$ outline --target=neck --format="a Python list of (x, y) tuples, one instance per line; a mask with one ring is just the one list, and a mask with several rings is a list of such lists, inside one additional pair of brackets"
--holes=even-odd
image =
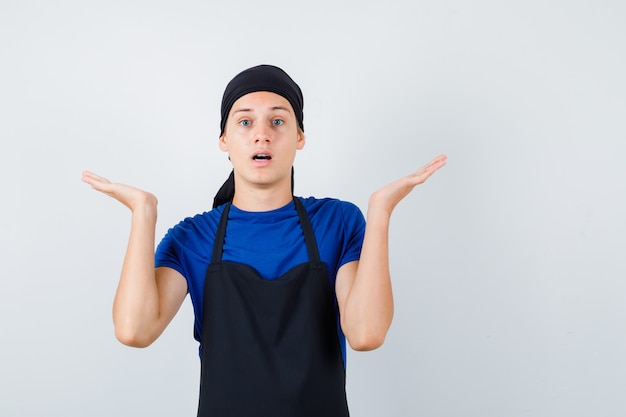
[(252, 187), (241, 187), (238, 183), (233, 200), (233, 205), (242, 210), (254, 212), (271, 211), (282, 207), (289, 203), (293, 198), (290, 182), (287, 187), (272, 187), (268, 188)]

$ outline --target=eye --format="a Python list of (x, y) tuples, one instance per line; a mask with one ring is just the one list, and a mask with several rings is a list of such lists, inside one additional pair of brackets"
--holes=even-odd
[(279, 126), (284, 124), (284, 121), (281, 119), (275, 119), (271, 121), (274, 126)]
[(239, 121), (239, 125), (245, 127), (247, 127), (251, 125), (251, 121), (247, 119), (242, 119), (244, 120)]

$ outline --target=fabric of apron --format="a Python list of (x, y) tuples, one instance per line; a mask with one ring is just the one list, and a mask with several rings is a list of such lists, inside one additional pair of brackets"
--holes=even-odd
[(334, 298), (324, 263), (321, 262), (313, 231), (304, 207), (298, 198), (294, 198), (310, 261), (297, 265), (275, 280), (264, 280), (255, 269), (247, 265), (221, 261), (230, 202), (225, 208), (216, 235), (211, 262), (206, 272), (203, 310), (200, 395), (198, 417), (246, 417), (250, 416), (295, 417), (344, 417), (349, 416), (345, 392), (345, 371), (338, 338)]

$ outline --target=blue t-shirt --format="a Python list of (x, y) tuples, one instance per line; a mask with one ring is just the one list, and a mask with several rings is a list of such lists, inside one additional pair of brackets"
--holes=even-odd
[[(223, 261), (245, 264), (255, 268), (264, 279), (276, 279), (293, 267), (309, 260), (299, 219), (294, 203), (292, 201), (282, 208), (265, 212), (247, 212), (232, 206), (229, 213), (223, 252)], [(155, 255), (155, 267), (172, 267), (185, 277), (195, 313), (195, 337), (200, 343), (202, 332), (202, 309), (205, 273), (211, 258), (215, 235), (224, 207), (223, 205), (212, 210), (184, 220), (169, 230), (158, 246)], [(318, 199), (311, 197), (301, 199), (310, 220), (317, 242), (321, 260), (326, 264), (331, 287), (334, 293), (336, 274), (342, 265), (359, 259), (365, 230), (365, 220), (360, 210), (354, 204), (334, 199)], [(337, 320), (339, 336), (343, 356), (345, 361), (345, 338)]]

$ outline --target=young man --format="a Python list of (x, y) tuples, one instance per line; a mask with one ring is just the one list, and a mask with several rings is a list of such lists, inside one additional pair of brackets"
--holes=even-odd
[(423, 168), (380, 189), (370, 197), (366, 223), (356, 205), (333, 199), (300, 198), (293, 196), (293, 163), (297, 151), (304, 148), (303, 99), (299, 86), (283, 71), (275, 66), (263, 65), (244, 70), (228, 84), (222, 102), (220, 149), (228, 154), (234, 170), (216, 197), (213, 210), (182, 221), (168, 232), (154, 253), (157, 198), (149, 193), (85, 172), (82, 180), (126, 205), (132, 212), (131, 233), (113, 309), (116, 336), (124, 345), (147, 347), (163, 332), (189, 291), (195, 311), (195, 336), (201, 345), (201, 380), (198, 416), (348, 416), (345, 392), (345, 339), (354, 350), (372, 350), (382, 345), (392, 320), (393, 302), (388, 262), (388, 227), (392, 210), (407, 194), (445, 164), (446, 156), (437, 157)]

